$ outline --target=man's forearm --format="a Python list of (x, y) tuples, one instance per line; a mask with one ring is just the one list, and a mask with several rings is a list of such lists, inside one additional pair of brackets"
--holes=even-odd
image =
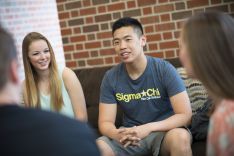
[(100, 124), (99, 125), (99, 129), (102, 134), (102, 135), (106, 136), (115, 140), (116, 140), (120, 139), (118, 137), (118, 133), (116, 127), (113, 123), (108, 122), (104, 122)]
[(150, 132), (157, 131), (166, 131), (171, 130), (171, 129), (180, 127), (189, 125), (191, 121), (191, 115), (189, 114), (176, 114), (164, 120), (157, 122), (152, 122), (147, 124), (147, 127), (152, 131)]

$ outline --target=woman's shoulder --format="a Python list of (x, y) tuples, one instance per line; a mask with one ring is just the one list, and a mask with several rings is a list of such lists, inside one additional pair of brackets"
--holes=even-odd
[(72, 74), (73, 76), (75, 74), (73, 70), (67, 67), (64, 67), (62, 70), (62, 75), (64, 76), (68, 76)]
[(64, 67), (62, 73), (63, 82), (64, 81), (71, 81), (75, 79), (77, 79), (77, 77), (74, 71), (71, 69), (67, 67)]

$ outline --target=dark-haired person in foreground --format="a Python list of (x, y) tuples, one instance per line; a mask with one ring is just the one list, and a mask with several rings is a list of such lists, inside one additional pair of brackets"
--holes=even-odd
[(3, 156), (20, 156), (18, 155), (27, 156), (99, 156), (100, 154), (95, 142), (95, 138), (93, 133), (86, 124), (63, 116), (55, 113), (47, 112), (41, 110), (27, 109), (19, 106), (20, 100), (21, 84), (18, 73), (18, 64), (16, 51), (12, 37), (4, 30), (0, 26), (0, 155)]
[[(146, 44), (146, 39), (141, 24), (134, 18), (125, 17), (116, 21), (112, 26), (113, 43), (115, 50), (122, 62), (107, 72), (102, 82), (100, 99), (99, 114), (99, 129), (104, 136), (98, 138), (97, 142), (104, 155), (109, 156), (138, 156), (150, 154), (157, 155), (191, 156), (191, 136), (189, 132), (185, 127), (190, 123), (192, 112), (188, 96), (182, 80), (172, 65), (161, 59), (151, 57), (144, 54), (143, 48)], [(114, 125), (117, 111), (117, 106), (119, 104), (124, 114), (122, 127), (118, 128)]]
[(180, 40), (180, 58), (189, 76), (194, 78), (198, 78), (204, 85), (215, 104), (215, 108), (210, 120), (208, 133), (207, 156), (234, 156), (234, 18), (225, 13), (215, 12), (207, 12), (205, 13), (201, 13), (193, 16), (186, 21), (182, 29)]

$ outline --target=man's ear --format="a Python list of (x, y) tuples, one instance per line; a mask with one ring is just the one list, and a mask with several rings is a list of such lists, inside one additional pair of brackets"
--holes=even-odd
[(20, 81), (19, 75), (18, 72), (19, 65), (17, 60), (15, 59), (11, 62), (10, 66), (10, 70), (9, 75), (10, 78), (13, 83), (19, 83)]
[(141, 38), (141, 45), (143, 48), (146, 44), (147, 39), (145, 35), (142, 35)]

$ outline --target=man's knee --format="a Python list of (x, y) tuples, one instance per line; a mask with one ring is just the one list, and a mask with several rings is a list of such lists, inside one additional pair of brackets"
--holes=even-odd
[(161, 152), (166, 154), (162, 154), (164, 155), (168, 155), (169, 154), (173, 151), (177, 153), (188, 153), (189, 156), (191, 152), (191, 136), (189, 132), (185, 129), (181, 128), (177, 128), (169, 131), (168, 131), (166, 135), (165, 136), (162, 146)]
[(100, 139), (99, 138), (96, 142), (98, 146), (102, 156), (115, 156), (114, 152), (113, 151), (109, 145), (104, 141)]

